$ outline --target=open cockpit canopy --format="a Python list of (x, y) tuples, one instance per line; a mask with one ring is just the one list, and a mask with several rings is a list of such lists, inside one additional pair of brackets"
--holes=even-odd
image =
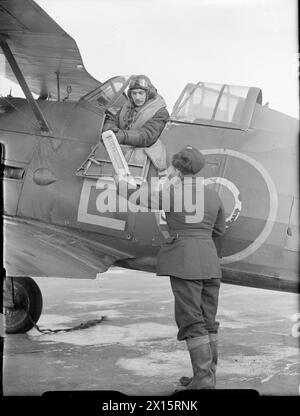
[(200, 82), (195, 84), (191, 83), (187, 84), (174, 106), (171, 116), (172, 121), (182, 122), (196, 124), (201, 124), (246, 130), (250, 127), (252, 117), (256, 103), (262, 104), (262, 93), (259, 88)]

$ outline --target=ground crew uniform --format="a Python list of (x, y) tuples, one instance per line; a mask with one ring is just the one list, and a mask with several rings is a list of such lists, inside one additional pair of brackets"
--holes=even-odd
[[(223, 205), (217, 193), (204, 186), (204, 216), (203, 221), (196, 223), (184, 223), (186, 212), (165, 212), (170, 235), (175, 238), (174, 242), (163, 246), (158, 254), (157, 275), (170, 275), (171, 284), (175, 299), (175, 318), (179, 328), (178, 340), (184, 340), (190, 337), (206, 335), (210, 333), (217, 333), (218, 324), (215, 320), (221, 275), (221, 269), (215, 245), (211, 237), (220, 235), (225, 231), (224, 210)], [(201, 313), (199, 313), (199, 298), (202, 298)]]
[[(225, 213), (223, 205), (217, 193), (204, 185), (203, 218), (198, 222), (187, 222), (186, 219), (190, 212), (185, 211), (183, 202), (181, 212), (175, 212), (176, 198), (184, 198), (185, 192), (179, 193), (175, 191), (176, 187), (170, 187), (170, 209), (165, 213), (171, 239), (170, 243), (164, 244), (159, 251), (157, 265), (157, 275), (170, 275), (171, 285), (175, 300), (175, 318), (178, 328), (178, 340), (185, 340), (190, 354), (194, 375), (191, 379), (186, 377), (180, 381), (190, 389), (214, 388), (216, 382), (217, 346), (217, 336), (219, 324), (216, 320), (221, 273), (220, 265), (215, 245), (211, 237), (221, 236), (225, 231)], [(182, 173), (181, 182), (184, 182), (184, 177), (196, 175), (203, 167), (205, 163), (203, 155), (195, 148), (188, 146), (172, 157), (172, 165)], [(196, 192), (197, 183), (195, 177), (191, 182), (193, 197)], [(159, 195), (159, 209), (162, 209), (162, 190)], [(148, 206), (152, 206), (153, 194), (148, 200)]]
[[(158, 275), (170, 275), (170, 281), (175, 300), (175, 318), (178, 328), (178, 340), (186, 340), (190, 356), (194, 374), (193, 378), (183, 378), (181, 381), (183, 385), (187, 385), (187, 389), (193, 389), (214, 388), (216, 383), (217, 347), (217, 336), (219, 324), (216, 320), (221, 273), (220, 265), (216, 249), (212, 238), (221, 235), (225, 232), (225, 211), (222, 203), (217, 193), (204, 186), (204, 195), (203, 220), (198, 223), (185, 223), (186, 212), (175, 212), (171, 210), (165, 213), (170, 234), (176, 238), (172, 244), (163, 246), (159, 252), (157, 272)], [(201, 153), (189, 146), (173, 157), (172, 165), (183, 172), (183, 179), (190, 170), (190, 175), (197, 173), (204, 167), (205, 161)], [(196, 183), (193, 187), (193, 195), (195, 192)]]

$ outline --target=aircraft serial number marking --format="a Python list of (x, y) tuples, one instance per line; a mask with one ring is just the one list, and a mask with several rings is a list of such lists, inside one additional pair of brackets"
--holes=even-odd
[(92, 179), (85, 179), (83, 183), (80, 199), (78, 210), (78, 214), (77, 219), (80, 222), (88, 223), (93, 225), (97, 225), (103, 227), (123, 231), (125, 231), (126, 221), (98, 214), (97, 206), (97, 202), (95, 202), (95, 206), (92, 212), (90, 212), (89, 205), (91, 201), (91, 194), (94, 187), (96, 191), (96, 181)]

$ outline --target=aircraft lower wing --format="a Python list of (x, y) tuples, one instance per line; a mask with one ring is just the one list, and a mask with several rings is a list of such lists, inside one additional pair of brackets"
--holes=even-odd
[(291, 277), (282, 276), (278, 274), (271, 273), (267, 273), (251, 271), (238, 268), (222, 267), (222, 281), (225, 283), (257, 288), (273, 290), (292, 293), (300, 293), (299, 280), (295, 278)]
[[(51, 94), (52, 99), (58, 99), (57, 89), (58, 81), (63, 99), (66, 94), (67, 86), (71, 87), (70, 99), (76, 101), (81, 97), (102, 84), (85, 71), (79, 50), (75, 41), (46, 13), (32, 0), (0, 0), (0, 41), (4, 39), (8, 44), (25, 78), (30, 90), (36, 94), (45, 97)], [(15, 76), (6, 61), (3, 75), (12, 81), (16, 82)]]
[[(222, 266), (222, 282), (225, 283), (243, 286), (287, 292), (294, 293), (300, 293), (299, 280), (297, 276), (283, 276), (273, 271), (269, 271), (255, 270), (255, 267), (244, 264), (237, 263), (233, 263), (229, 266)], [(156, 272), (156, 267), (157, 261), (155, 257), (145, 257), (121, 259), (116, 261), (115, 265), (126, 268), (146, 271), (154, 273)]]
[(81, 231), (71, 230), (61, 227), (41, 223), (37, 221), (24, 220), (16, 220), (15, 218), (7, 217), (4, 222), (4, 265), (8, 276), (29, 276), (33, 277), (44, 276), (75, 278), (95, 278), (97, 273), (106, 271), (116, 260), (130, 257), (129, 253), (105, 245), (103, 241), (100, 242), (89, 239), (87, 234)]
[[(46, 224), (33, 220), (23, 220), (10, 217), (6, 217), (4, 223), (4, 264), (8, 276), (29, 276), (33, 277), (46, 276), (72, 278), (95, 278), (98, 273), (104, 272), (113, 265), (130, 269), (147, 271), (151, 273), (156, 273), (157, 258), (152, 256), (146, 256), (136, 257), (125, 250), (114, 248), (116, 241), (110, 240), (108, 236), (94, 235), (78, 230)], [(276, 273), (257, 270), (238, 263), (230, 266), (222, 266), (222, 282), (239, 285), (295, 293), (299, 293), (299, 279), (295, 276), (282, 276)]]

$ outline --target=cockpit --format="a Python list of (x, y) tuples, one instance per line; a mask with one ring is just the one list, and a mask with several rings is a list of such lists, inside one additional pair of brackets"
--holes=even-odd
[[(201, 82), (197, 83), (188, 83), (183, 90), (175, 104), (171, 116), (171, 123), (177, 123), (203, 125), (215, 127), (243, 130), (249, 130), (255, 106), (262, 103), (262, 91), (258, 88)], [(117, 76), (110, 79), (80, 99), (102, 108), (103, 113), (109, 111), (115, 115), (127, 99), (125, 91), (129, 84), (132, 76)], [(77, 171), (77, 175), (91, 178), (112, 177), (113, 169), (109, 157), (100, 141), (93, 149), (91, 153)], [(150, 162), (143, 149), (134, 149), (130, 146), (122, 145), (122, 150), (129, 167), (134, 174), (135, 179), (139, 182), (143, 182), (147, 176)]]
[(104, 108), (114, 113), (123, 105), (126, 100), (125, 90), (128, 86), (132, 76), (117, 76), (108, 80), (94, 90), (85, 95), (80, 99), (87, 101), (96, 105)]
[[(94, 90), (82, 97), (81, 100), (87, 101), (92, 104), (102, 108), (104, 112), (108, 111), (114, 114), (122, 107), (127, 98), (125, 92), (131, 80), (132, 76), (117, 76), (110, 79)], [(114, 171), (110, 158), (102, 142), (100, 141), (93, 149), (88, 157), (76, 172), (76, 176), (82, 176), (93, 179), (101, 179), (107, 183), (111, 182), (113, 177)], [(136, 148), (126, 145), (121, 145), (124, 156), (132, 174), (138, 183), (142, 183), (146, 178), (149, 171), (150, 161), (143, 149), (144, 148)]]
[[(209, 125), (213, 126), (245, 130), (249, 128), (256, 103), (262, 104), (262, 92), (260, 88), (202, 82), (195, 83), (188, 83), (183, 90), (175, 104), (170, 118), (174, 122), (178, 122)], [(125, 91), (131, 81), (131, 76), (117, 76), (110, 79), (91, 92), (81, 98), (98, 106), (102, 106), (112, 112), (116, 112), (123, 104), (126, 99)]]

